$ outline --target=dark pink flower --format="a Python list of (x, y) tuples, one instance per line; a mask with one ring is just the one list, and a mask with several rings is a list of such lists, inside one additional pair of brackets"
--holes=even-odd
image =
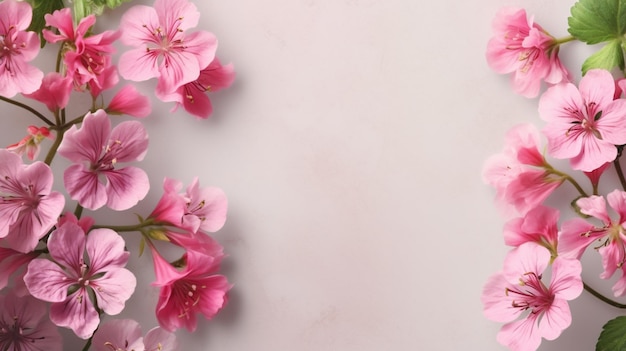
[(551, 261), (550, 252), (543, 247), (528, 242), (511, 251), (505, 259), (503, 271), (490, 277), (484, 288), (482, 298), (485, 316), (493, 321), (505, 323), (496, 338), (500, 343), (515, 351), (529, 351), (538, 349), (542, 338), (554, 341), (571, 323), (571, 314), (567, 301), (577, 298), (583, 290), (583, 284), (580, 276), (582, 268), (579, 260), (557, 257), (553, 262), (550, 283), (546, 286), (541, 277)]
[(121, 40), (124, 44), (137, 47), (122, 54), (119, 63), (119, 72), (126, 80), (141, 81), (158, 77), (161, 88), (166, 92), (174, 91), (178, 87), (197, 79), (201, 69), (206, 67), (214, 58), (217, 45), (217, 40), (213, 34), (205, 31), (199, 31), (189, 34), (185, 31), (196, 26), (200, 15), (195, 5), (187, 0), (155, 0), (153, 7), (138, 5), (132, 7), (122, 17), (120, 27), (122, 34)]
[(109, 315), (119, 314), (124, 308), (125, 303), (133, 293), (136, 285), (136, 279), (130, 271), (124, 268), (129, 258), (129, 253), (124, 249), (125, 243), (122, 237), (110, 229), (95, 229), (86, 234), (80, 226), (71, 222), (66, 222), (51, 234), (47, 244), (53, 261), (41, 258), (34, 259), (29, 264), (24, 280), (29, 291), (35, 298), (51, 302), (50, 319), (57, 325), (72, 329), (77, 336), (84, 339), (89, 338), (99, 325), (100, 319), (90, 296), (94, 295), (97, 306)]
[(557, 84), (569, 80), (569, 74), (562, 64), (558, 57), (559, 46), (555, 39), (551, 36), (541, 27), (528, 18), (524, 9), (505, 8), (498, 13), (493, 23), (493, 29), (495, 36), (489, 41), (486, 55), (489, 66), (495, 71), (502, 74), (513, 73), (512, 80), (513, 89), (518, 93), (526, 97), (536, 97), (539, 93), (542, 81), (552, 84)]
[(180, 271), (163, 259), (153, 247), (152, 252), (156, 275), (156, 281), (152, 284), (161, 288), (156, 310), (156, 315), (160, 325), (166, 330), (171, 331), (184, 327), (193, 333), (197, 326), (196, 314), (200, 313), (207, 319), (213, 318), (227, 301), (227, 293), (231, 286), (224, 276), (216, 274), (223, 255), (212, 256), (194, 251), (187, 251), (183, 257), (184, 266)]
[(532, 242), (545, 247), (549, 250), (554, 257), (557, 257), (558, 230), (557, 223), (560, 215), (558, 210), (541, 205), (527, 212), (525, 216), (513, 219), (507, 222), (504, 227), (504, 240), (507, 245), (517, 247), (528, 242)]
[(133, 85), (126, 85), (113, 97), (106, 109), (107, 113), (112, 114), (124, 114), (139, 118), (148, 116), (151, 112), (150, 100), (145, 96), (139, 93)]
[(42, 162), (37, 161), (29, 165), (23, 164), (20, 156), (0, 148), (0, 238), (6, 242), (9, 247), (17, 251), (25, 253), (32, 251), (36, 246), (41, 238), (46, 235), (56, 222), (64, 207), (65, 199), (61, 193), (51, 191), (53, 180), (53, 175), (49, 166)]
[(0, 95), (11, 98), (18, 93), (31, 93), (38, 89), (44, 76), (42, 71), (27, 63), (37, 56), (40, 48), (39, 38), (35, 32), (26, 31), (30, 24), (32, 17), (32, 7), (26, 2), (19, 2), (15, 0), (5, 0), (0, 2)]
[(12, 293), (4, 295), (0, 295), (0, 349), (10, 351), (33, 351), (37, 350), (54, 351), (62, 351), (62, 339), (57, 327), (46, 317), (47, 309), (44, 303), (30, 296), (19, 297)]
[(124, 167), (119, 167), (119, 163), (142, 160), (148, 148), (148, 136), (142, 124), (136, 121), (124, 121), (111, 130), (111, 123), (106, 113), (102, 109), (92, 113), (88, 113), (83, 121), (82, 127), (78, 129), (75, 125), (66, 132), (63, 141), (58, 150), (60, 154), (75, 163), (64, 172), (64, 184), (71, 198), (77, 200), (83, 207), (94, 210), (106, 205), (115, 210), (124, 210), (133, 206), (146, 195), (149, 189), (149, 182), (147, 174), (140, 168), (130, 166)]

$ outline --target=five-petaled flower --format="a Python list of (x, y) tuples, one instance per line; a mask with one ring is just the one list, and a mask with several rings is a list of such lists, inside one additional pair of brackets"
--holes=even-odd
[(175, 335), (159, 327), (153, 328), (142, 338), (141, 326), (135, 321), (130, 319), (122, 319), (120, 320), (110, 320), (102, 324), (94, 335), (92, 344), (96, 351), (178, 351), (178, 344)]

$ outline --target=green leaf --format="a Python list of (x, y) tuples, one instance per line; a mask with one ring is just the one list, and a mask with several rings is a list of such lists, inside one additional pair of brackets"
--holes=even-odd
[(626, 351), (626, 316), (621, 316), (607, 322), (603, 327), (603, 330), (600, 335), (596, 347), (596, 351)]
[(568, 30), (571, 35), (580, 40), (589, 44), (594, 44), (616, 39), (622, 39), (622, 35), (626, 32), (626, 0), (579, 0), (571, 9), (571, 15), (568, 19), (569, 26)]
[(596, 68), (610, 70), (617, 66), (624, 70), (624, 60), (623, 47), (624, 43), (620, 40), (617, 39), (610, 42), (585, 60), (582, 66), (583, 76), (588, 70)]
[(74, 14), (77, 21), (87, 16), (92, 14), (97, 15), (101, 15), (105, 8), (113, 9), (130, 0), (74, 0)]
[(45, 20), (44, 16), (47, 14), (50, 14), (57, 10), (61, 9), (65, 7), (63, 0), (27, 0), (33, 9), (33, 15), (31, 23), (28, 29), (29, 31), (33, 31), (39, 34), (41, 40), (41, 44), (42, 48), (45, 44), (45, 41), (42, 35), (42, 31), (45, 27)]

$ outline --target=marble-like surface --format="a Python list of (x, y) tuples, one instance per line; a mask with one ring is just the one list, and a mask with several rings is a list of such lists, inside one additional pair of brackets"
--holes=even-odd
[[(483, 159), (500, 150), (505, 131), (520, 121), (538, 121), (535, 102), (512, 94), (506, 77), (496, 75), (486, 67), (484, 52), (494, 14), (503, 5), (524, 6), (554, 35), (565, 35), (570, 1), (510, 0), (459, 1), (369, 0), (251, 0), (197, 1), (202, 16), (199, 28), (214, 32), (219, 40), (218, 55), (222, 61), (234, 63), (238, 76), (232, 88), (212, 95), (215, 111), (210, 121), (198, 121), (181, 112), (169, 113), (169, 106), (156, 101), (154, 114), (145, 121), (152, 143), (142, 166), (148, 171), (153, 190), (134, 211), (146, 215), (161, 194), (161, 180), (167, 175), (188, 182), (197, 175), (202, 185), (220, 186), (229, 195), (229, 221), (216, 236), (228, 254), (222, 270), (234, 285), (229, 304), (213, 321), (200, 321), (197, 333), (177, 332), (184, 350), (259, 351), (502, 350), (495, 339), (499, 326), (481, 316), (480, 291), (488, 276), (499, 269), (506, 251), (500, 235), (503, 221), (492, 202), (494, 192), (482, 183), (480, 175)], [(543, 344), (541, 350), (592, 349), (603, 322), (617, 313), (585, 295), (572, 303), (574, 323), (557, 342)], [(149, 285), (153, 278), (150, 256), (136, 257), (138, 237), (128, 234), (128, 247), (135, 251), (130, 264), (138, 273), (139, 286), (121, 316), (138, 319), (146, 330), (157, 324), (153, 311), (158, 292)], [(23, 126), (12, 118), (0, 132), (5, 139)], [(126, 6), (98, 20), (115, 26)], [(155, 84), (142, 82), (140, 88), (148, 93)], [(98, 218), (111, 219), (117, 214), (99, 213)], [(18, 110), (0, 105), (8, 116)], [(572, 44), (572, 55), (585, 48)], [(118, 221), (133, 221), (132, 213)]]

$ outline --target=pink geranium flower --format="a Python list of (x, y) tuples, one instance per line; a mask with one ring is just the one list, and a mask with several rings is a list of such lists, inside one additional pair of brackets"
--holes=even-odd
[[(577, 258), (581, 257), (587, 247), (593, 243), (599, 241), (598, 251), (602, 257), (603, 271), (600, 276), (603, 279), (610, 279), (619, 268), (622, 272), (620, 277), (613, 287), (614, 296), (621, 296), (626, 294), (626, 272), (623, 267), (626, 262), (626, 229), (623, 224), (626, 220), (626, 191), (615, 190), (607, 195), (606, 200), (600, 196), (593, 196), (579, 199), (576, 203), (582, 213), (600, 220), (604, 223), (600, 226), (596, 226), (585, 220), (578, 218), (571, 219), (563, 223), (559, 253), (564, 256)], [(606, 206), (606, 201), (619, 217), (616, 221), (609, 216)]]
[(549, 251), (538, 245), (528, 243), (520, 246), (509, 253), (505, 259), (503, 271), (490, 277), (483, 291), (482, 300), (486, 317), (497, 322), (505, 323), (496, 338), (500, 343), (515, 351), (529, 351), (538, 349), (542, 338), (554, 341), (571, 323), (571, 315), (567, 300), (578, 298), (584, 287), (580, 276), (582, 268), (578, 260), (559, 257), (553, 260), (551, 279), (547, 287), (541, 278), (551, 259)]
[(36, 247), (40, 239), (47, 234), (56, 222), (64, 207), (65, 199), (61, 193), (51, 191), (53, 180), (53, 175), (49, 166), (42, 162), (37, 161), (29, 165), (23, 164), (20, 156), (4, 149), (0, 149), (0, 237), (10, 248), (23, 253), (28, 253)]
[(562, 64), (558, 57), (559, 46), (555, 39), (551, 36), (541, 27), (528, 18), (524, 9), (505, 8), (498, 13), (493, 23), (493, 29), (495, 36), (489, 41), (486, 55), (489, 66), (495, 71), (502, 74), (513, 73), (512, 80), (513, 89), (518, 93), (526, 97), (535, 97), (539, 94), (542, 80), (552, 85), (569, 80), (569, 73)]
[(7, 150), (11, 151), (21, 156), (26, 153), (28, 159), (33, 160), (37, 158), (39, 154), (41, 149), (40, 145), (43, 140), (47, 138), (49, 139), (53, 139), (49, 129), (46, 127), (37, 127), (32, 125), (27, 128), (28, 135), (18, 142), (18, 143), (7, 146)]
[(19, 297), (11, 292), (5, 295), (0, 295), (0, 349), (10, 351), (33, 351), (37, 350), (54, 351), (62, 351), (62, 338), (57, 328), (46, 316), (47, 309), (44, 303), (30, 296)]
[(486, 160), (483, 170), (483, 180), (496, 189), (496, 198), (506, 211), (511, 206), (523, 215), (539, 205), (557, 188), (564, 182), (565, 178), (553, 172), (552, 169), (538, 149), (539, 139), (539, 134), (535, 126), (531, 124), (521, 124), (511, 129), (505, 136), (505, 146), (503, 152), (492, 156)]
[(588, 71), (581, 81), (578, 88), (570, 83), (558, 85), (549, 88), (539, 101), (539, 114), (547, 123), (543, 131), (548, 140), (548, 151), (553, 157), (561, 159), (570, 159), (572, 168), (587, 172), (592, 171), (615, 159), (617, 155), (616, 145), (626, 144), (626, 99), (620, 99), (614, 100), (615, 83), (609, 71), (595, 69)]
[(232, 64), (222, 65), (216, 57), (208, 66), (200, 71), (200, 75), (196, 80), (178, 87), (174, 92), (168, 93), (162, 93), (161, 89), (157, 89), (157, 96), (164, 101), (172, 101), (176, 102), (175, 108), (182, 105), (185, 110), (196, 117), (205, 119), (211, 115), (213, 108), (210, 100), (207, 94), (209, 92), (215, 92), (230, 86), (234, 80), (235, 76), (234, 68)]
[(558, 210), (544, 206), (538, 206), (528, 212), (525, 216), (513, 219), (507, 222), (504, 227), (504, 240), (506, 245), (517, 247), (525, 243), (530, 242), (540, 245), (548, 249), (553, 256), (557, 257), (558, 230), (557, 223), (560, 215)]
[(22, 253), (9, 248), (0, 247), (0, 290), (1, 290), (8, 286), (11, 276), (19, 269), (27, 264), (33, 259), (40, 255), (37, 253)]
[(194, 251), (187, 251), (182, 260), (185, 264), (181, 271), (169, 264), (152, 246), (152, 253), (156, 275), (156, 281), (152, 284), (161, 288), (156, 310), (156, 315), (160, 325), (166, 330), (171, 331), (184, 327), (193, 333), (197, 326), (196, 314), (200, 313), (207, 319), (212, 319), (227, 301), (227, 293), (231, 286), (225, 277), (216, 273), (222, 258), (221, 249), (218, 255), (213, 256)]
[(96, 351), (174, 351), (178, 350), (178, 346), (176, 336), (172, 333), (166, 331), (159, 327), (152, 328), (142, 339), (141, 326), (136, 321), (128, 319), (110, 320), (102, 324), (98, 329), (94, 336), (92, 344)]
[(186, 0), (155, 0), (153, 7), (137, 5), (129, 9), (122, 17), (120, 27), (123, 33), (121, 39), (123, 43), (136, 48), (126, 52), (120, 57), (119, 66), (119, 72), (126, 80), (141, 81), (156, 77), (159, 77), (159, 85), (164, 92), (170, 92), (175, 90), (180, 86), (198, 79), (200, 70), (206, 67), (214, 58), (217, 45), (217, 41), (214, 35), (205, 31), (199, 31), (189, 34), (185, 31), (196, 26), (200, 15), (195, 5)]
[(124, 114), (140, 118), (148, 116), (151, 112), (150, 100), (145, 96), (139, 93), (133, 85), (126, 85), (112, 98), (106, 110), (110, 114)]
[(32, 17), (32, 7), (26, 2), (19, 2), (15, 0), (0, 1), (0, 49), (0, 95), (11, 98), (18, 93), (32, 93), (40, 86), (43, 76), (43, 72), (34, 66), (27, 63), (36, 57), (40, 49), (38, 33), (26, 31), (30, 24)]
[(87, 236), (79, 225), (69, 221), (62, 225), (49, 236), (48, 248), (53, 261), (39, 257), (30, 262), (24, 280), (29, 291), (36, 298), (51, 302), (50, 319), (57, 325), (70, 328), (80, 338), (87, 339), (93, 334), (100, 322), (99, 314), (91, 300), (91, 295), (95, 296), (95, 302), (100, 309), (110, 315), (118, 314), (124, 309), (125, 303), (133, 293), (136, 285), (136, 279), (130, 271), (124, 268), (129, 258), (129, 253), (124, 250), (125, 243), (121, 236), (109, 229), (93, 229)]
[(136, 121), (127, 121), (119, 124), (111, 130), (111, 123), (106, 113), (102, 109), (92, 113), (88, 113), (83, 120), (82, 128), (78, 129), (75, 125), (66, 132), (63, 141), (58, 150), (59, 154), (74, 162), (64, 173), (64, 184), (71, 198), (77, 200), (83, 207), (94, 210), (106, 205), (115, 210), (124, 210), (133, 206), (146, 195), (149, 189), (149, 182), (147, 174), (139, 168), (131, 166), (119, 168), (119, 163), (142, 160), (147, 150), (148, 144), (148, 136), (142, 124)]
[(45, 104), (48, 109), (53, 112), (57, 111), (66, 107), (69, 101), (71, 90), (72, 92), (72, 79), (69, 77), (64, 77), (56, 72), (49, 72), (43, 79), (41, 85), (38, 90), (30, 94), (25, 94), (25, 96), (36, 100)]

